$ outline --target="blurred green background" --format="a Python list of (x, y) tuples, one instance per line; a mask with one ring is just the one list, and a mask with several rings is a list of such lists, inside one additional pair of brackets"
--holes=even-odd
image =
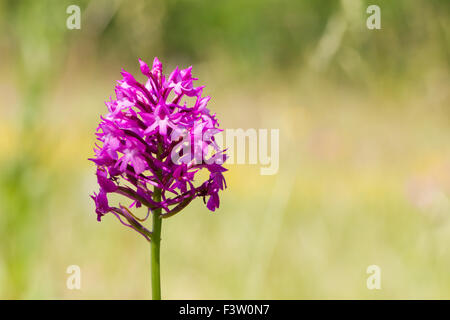
[[(181, 214), (163, 222), (162, 259), (163, 298), (171, 299), (313, 299), (450, 298), (450, 2), (446, 0), (342, 0), (112, 1), (28, 1), (0, 1), (0, 237), (0, 299), (89, 299), (150, 298), (149, 245), (137, 234), (125, 228), (110, 215), (98, 224), (89, 194), (97, 188), (93, 164), (86, 160), (93, 155), (94, 131), (120, 73), (121, 67), (138, 75), (138, 57), (150, 62), (158, 55), (168, 73), (175, 66), (193, 66), (194, 73), (206, 87), (205, 93), (212, 96), (210, 108), (217, 113), (223, 128), (280, 128), (280, 170), (276, 176), (260, 176), (258, 166), (228, 165), (228, 189), (222, 193), (220, 210), (211, 214), (199, 199)], [(81, 6), (81, 30), (66, 29), (66, 7), (71, 4)], [(366, 29), (367, 5), (376, 3), (381, 9), (381, 30)], [(381, 268), (381, 290), (366, 289), (367, 267), (374, 264)], [(67, 290), (67, 266), (78, 265), (81, 269), (81, 290)]]

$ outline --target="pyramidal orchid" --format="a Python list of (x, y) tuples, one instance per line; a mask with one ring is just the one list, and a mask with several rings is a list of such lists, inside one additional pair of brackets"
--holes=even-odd
[[(202, 95), (204, 86), (195, 87), (190, 67), (182, 70), (177, 67), (168, 77), (164, 75), (161, 62), (155, 58), (151, 69), (145, 62), (139, 60), (141, 71), (146, 81), (140, 83), (129, 73), (122, 69), (122, 78), (115, 87), (116, 98), (105, 102), (108, 110), (107, 114), (102, 117), (96, 132), (98, 143), (94, 147), (95, 156), (91, 159), (97, 166), (96, 175), (100, 190), (91, 196), (95, 203), (98, 222), (107, 214), (114, 216), (124, 225), (136, 231), (151, 244), (151, 274), (153, 299), (161, 299), (160, 280), (160, 246), (162, 219), (171, 217), (179, 213), (197, 197), (202, 198), (208, 209), (214, 212), (219, 206), (219, 191), (227, 187), (223, 174), (227, 170), (222, 166), (227, 157), (216, 141), (215, 135), (221, 131), (215, 115), (206, 107), (211, 97)], [(123, 196), (123, 201), (115, 205), (111, 204), (107, 196), (114, 193)], [(138, 217), (132, 210), (143, 206), (147, 208), (146, 216)], [(199, 173), (203, 170), (209, 173), (205, 181), (199, 181)], [(151, 231), (144, 225), (149, 216), (153, 222)]]

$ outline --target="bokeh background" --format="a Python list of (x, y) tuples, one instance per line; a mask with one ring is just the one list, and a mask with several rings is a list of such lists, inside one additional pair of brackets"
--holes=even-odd
[[(162, 259), (163, 297), (170, 299), (315, 299), (450, 298), (450, 2), (445, 0), (342, 0), (112, 1), (0, 0), (0, 282), (0, 299), (150, 299), (150, 268), (149, 245), (138, 234), (123, 227), (110, 215), (98, 224), (89, 194), (97, 189), (94, 165), (86, 160), (93, 155), (94, 131), (122, 68), (138, 75), (138, 57), (150, 62), (158, 55), (168, 73), (173, 67), (194, 65), (194, 73), (206, 87), (205, 93), (212, 96), (210, 108), (218, 113), (222, 128), (280, 128), (280, 167), (277, 175), (261, 177), (258, 166), (228, 165), (228, 189), (222, 194), (220, 211), (211, 214), (199, 200), (175, 217), (163, 222)], [(66, 7), (71, 4), (80, 5), (82, 16), (80, 31), (66, 29)], [(381, 30), (366, 29), (367, 5), (376, 3), (381, 9)], [(374, 264), (381, 268), (381, 290), (366, 289), (367, 267)], [(68, 290), (66, 268), (71, 265), (81, 266), (81, 290)]]

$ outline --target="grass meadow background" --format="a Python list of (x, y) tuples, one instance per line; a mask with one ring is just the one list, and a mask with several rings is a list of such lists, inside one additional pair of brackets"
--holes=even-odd
[[(285, 0), (171, 1), (22, 1), (0, 1), (0, 299), (150, 299), (150, 248), (147, 242), (108, 215), (98, 224), (90, 194), (97, 189), (94, 165), (86, 159), (93, 155), (94, 133), (100, 115), (106, 112), (105, 100), (111, 96), (122, 67), (138, 76), (138, 57), (150, 62), (158, 55), (168, 73), (177, 65), (183, 68), (193, 64), (193, 72), (206, 87), (205, 93), (212, 96), (209, 107), (218, 114), (222, 128), (280, 128), (280, 165), (278, 175), (260, 176), (259, 166), (229, 165), (226, 176), (229, 189), (222, 193), (220, 210), (211, 214), (198, 199), (181, 214), (162, 222), (162, 295), (167, 299), (373, 299), (450, 298), (450, 47), (450, 2), (443, 0), (349, 0), (291, 1)], [(82, 16), (80, 31), (66, 29), (66, 7), (71, 4), (80, 5)], [(381, 30), (366, 29), (367, 5), (376, 3), (381, 9)], [(366, 289), (366, 267), (375, 264), (381, 268), (381, 290)], [(68, 290), (66, 268), (71, 265), (81, 266), (81, 290)]]

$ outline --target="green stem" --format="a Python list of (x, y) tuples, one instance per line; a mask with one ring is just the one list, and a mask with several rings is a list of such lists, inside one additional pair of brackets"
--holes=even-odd
[[(151, 272), (152, 294), (152, 300), (161, 300), (161, 292), (160, 269), (160, 252), (161, 230), (162, 221), (161, 214), (161, 208), (153, 210), (152, 214), (153, 224), (153, 228), (151, 242)], [(153, 197), (156, 202), (161, 202), (161, 189), (155, 187)]]

